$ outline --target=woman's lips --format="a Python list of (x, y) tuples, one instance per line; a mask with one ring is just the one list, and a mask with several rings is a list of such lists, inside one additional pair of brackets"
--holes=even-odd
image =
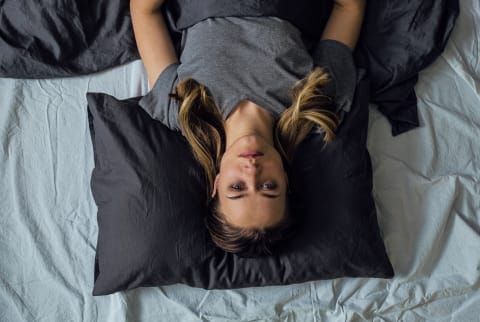
[(237, 155), (240, 157), (247, 158), (263, 156), (264, 154), (262, 152), (256, 151), (247, 151)]

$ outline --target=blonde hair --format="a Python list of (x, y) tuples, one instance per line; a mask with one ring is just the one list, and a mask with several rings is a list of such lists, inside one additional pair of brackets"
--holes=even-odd
[(326, 107), (331, 106), (333, 101), (331, 97), (325, 94), (322, 89), (326, 86), (330, 79), (328, 74), (318, 67), (305, 78), (298, 82), (291, 90), (292, 101), (292, 105), (282, 113), (275, 127), (275, 135), (276, 145), (282, 155), (287, 161), (291, 163), (295, 152), (299, 145), (311, 131), (314, 126), (318, 126), (321, 131), (324, 132), (324, 141), (328, 142), (334, 139), (338, 121), (337, 115), (333, 112), (321, 107)]
[[(192, 79), (187, 79), (179, 82), (176, 88), (176, 93), (170, 95), (180, 101), (179, 114), (179, 124), (196, 158), (204, 170), (207, 187), (207, 201), (211, 210), (206, 219), (206, 225), (215, 244), (224, 250), (229, 252), (242, 253), (247, 256), (255, 256), (261, 253), (269, 253), (268, 246), (280, 241), (282, 233), (286, 231), (290, 219), (287, 212), (283, 221), (275, 226), (262, 229), (251, 228), (247, 229), (230, 225), (224, 220), (224, 216), (218, 212), (218, 198), (211, 201), (211, 195), (216, 174), (218, 173), (221, 159), (225, 148), (225, 138), (224, 121), (216, 105), (205, 86)], [(317, 67), (305, 78), (300, 81), (291, 89), (292, 105), (281, 114), (275, 126), (275, 145), (287, 163), (291, 163), (297, 148), (316, 125), (324, 134), (323, 141), (328, 142), (334, 139), (338, 123), (337, 115), (328, 109), (333, 103), (333, 99), (324, 93), (323, 89), (330, 80), (329, 75), (321, 68)]]
[(211, 194), (216, 174), (219, 168), (221, 157), (223, 153), (225, 145), (225, 132), (223, 119), (216, 105), (207, 90), (205, 86), (192, 79), (187, 79), (180, 82), (176, 87), (176, 93), (170, 95), (181, 102), (179, 110), (179, 124), (183, 134), (189, 143), (196, 158), (204, 170), (207, 184), (207, 199)]

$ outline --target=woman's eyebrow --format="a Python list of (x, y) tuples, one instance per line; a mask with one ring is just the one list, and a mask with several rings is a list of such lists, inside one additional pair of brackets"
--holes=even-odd
[[(275, 199), (280, 197), (280, 194), (273, 194), (275, 195), (263, 193), (261, 195), (267, 198), (274, 199)], [(245, 194), (240, 194), (242, 195), (232, 196), (225, 196), (229, 199), (234, 200), (243, 198), (247, 195)]]

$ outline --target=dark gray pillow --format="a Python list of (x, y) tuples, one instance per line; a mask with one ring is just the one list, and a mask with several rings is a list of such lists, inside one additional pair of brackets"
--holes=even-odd
[(293, 214), (297, 219), (297, 234), (274, 255), (256, 258), (244, 258), (222, 251), (214, 246), (203, 222), (206, 212), (203, 174), (182, 135), (169, 129), (149, 116), (137, 103), (139, 98), (120, 100), (103, 93), (88, 93), (88, 117), (96, 164), (91, 179), (92, 192), (98, 208), (98, 238), (95, 262), (95, 279), (93, 295), (104, 295), (141, 286), (157, 286), (178, 283), (209, 289), (218, 289), (287, 284), (342, 277), (368, 277), (389, 278), (393, 276), (393, 270), (385, 250), (377, 222), (375, 206), (372, 196), (372, 175), (370, 159), (366, 146), (368, 118), (368, 84), (363, 80), (359, 85), (352, 109), (345, 117), (334, 142), (324, 146), (320, 136), (312, 134), (299, 148), (292, 170)]

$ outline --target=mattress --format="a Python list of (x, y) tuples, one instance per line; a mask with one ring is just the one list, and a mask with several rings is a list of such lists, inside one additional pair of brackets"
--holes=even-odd
[(421, 72), (416, 87), (420, 127), (392, 138), (389, 121), (372, 105), (369, 119), (368, 148), (372, 159), (374, 191), (379, 224), (396, 276), (391, 280), (359, 278), (343, 278), (290, 285), (223, 290), (204, 290), (179, 284), (161, 287), (139, 288), (106, 296), (92, 297), (95, 246), (97, 239), (96, 208), (90, 189), (90, 178), (93, 167), (93, 152), (87, 123), (86, 92), (104, 92), (123, 99), (147, 93), (146, 73), (139, 60), (99, 73), (78, 77), (36, 80), (0, 79), (0, 321), (328, 321), (479, 321), (480, 311), (480, 60), (480, 5), (478, 1), (462, 0), (458, 20), (444, 52), (431, 66)]

